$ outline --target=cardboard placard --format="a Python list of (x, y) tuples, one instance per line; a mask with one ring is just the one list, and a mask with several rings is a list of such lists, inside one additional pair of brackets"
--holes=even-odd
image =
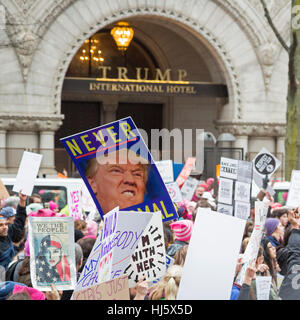
[(190, 177), (188, 177), (181, 188), (181, 193), (184, 199), (186, 199), (190, 201), (192, 198), (198, 185), (199, 185), (200, 181), (194, 178)]
[(292, 170), (291, 181), (291, 182), (286, 203), (286, 206), (290, 208), (295, 208), (299, 206), (300, 204), (300, 170)]
[(189, 157), (186, 161), (186, 162), (182, 170), (176, 180), (176, 181), (179, 186), (179, 187), (183, 187), (182, 186), (189, 176), (192, 171), (195, 167), (196, 158), (192, 157)]
[(173, 164), (172, 160), (164, 160), (160, 161), (156, 161), (155, 163), (160, 174), (162, 178), (165, 183), (169, 183), (174, 182)]
[(83, 219), (82, 206), (82, 195), (81, 186), (79, 185), (77, 186), (72, 186), (68, 191), (68, 200), (69, 212), (69, 216), (71, 216), (75, 219)]
[(174, 183), (170, 183), (166, 184), (167, 189), (171, 198), (173, 202), (179, 202), (183, 201), (183, 199), (181, 191), (177, 183), (178, 182), (172, 182)]

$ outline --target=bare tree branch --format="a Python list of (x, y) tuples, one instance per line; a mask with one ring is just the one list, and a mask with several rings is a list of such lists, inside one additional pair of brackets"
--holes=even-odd
[(269, 12), (269, 11), (265, 2), (265, 0), (260, 0), (261, 3), (264, 9), (264, 13), (267, 20), (270, 26), (278, 40), (285, 50), (289, 53), (289, 49), (288, 45), (287, 45), (282, 37), (274, 24)]

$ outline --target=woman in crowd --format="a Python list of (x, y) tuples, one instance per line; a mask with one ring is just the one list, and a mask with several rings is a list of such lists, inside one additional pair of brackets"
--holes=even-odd
[(275, 248), (280, 245), (283, 240), (284, 232), (284, 228), (279, 219), (273, 218), (267, 218), (265, 224), (266, 238), (268, 239)]

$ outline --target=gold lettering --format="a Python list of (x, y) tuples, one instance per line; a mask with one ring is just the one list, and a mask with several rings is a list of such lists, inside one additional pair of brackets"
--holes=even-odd
[(107, 75), (107, 70), (111, 70), (111, 67), (109, 66), (101, 66), (99, 67), (100, 73), (102, 70), (102, 78), (108, 78)]
[(150, 68), (144, 68), (144, 73), (145, 75), (143, 79), (141, 77), (141, 69), (143, 69), (139, 67), (137, 68), (136, 69), (136, 76), (137, 80), (146, 80), (148, 79), (149, 69)]
[(159, 68), (156, 68), (156, 73), (155, 80), (160, 80), (164, 81), (162, 80), (170, 81), (171, 79), (171, 69), (166, 69), (165, 73), (163, 75), (162, 72)]
[(183, 80), (187, 75), (187, 71), (184, 69), (178, 69), (178, 81), (183, 81)]
[(128, 79), (127, 74), (127, 68), (123, 67), (117, 67), (118, 71), (118, 79)]

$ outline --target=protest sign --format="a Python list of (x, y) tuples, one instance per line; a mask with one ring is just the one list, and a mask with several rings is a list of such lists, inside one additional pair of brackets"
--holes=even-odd
[(271, 284), (272, 277), (270, 276), (256, 276), (256, 292), (257, 300), (269, 300), (269, 299)]
[(70, 189), (68, 189), (68, 200), (69, 212), (69, 216), (71, 216), (75, 219), (83, 219), (82, 206), (82, 197), (81, 186), (79, 185), (73, 185), (75, 186), (70, 186)]
[(173, 164), (172, 160), (164, 160), (160, 161), (156, 161), (155, 163), (160, 174), (164, 182), (167, 183), (174, 182), (173, 168)]
[(167, 189), (171, 198), (173, 202), (179, 202), (183, 201), (183, 199), (181, 191), (177, 183), (178, 182), (172, 182), (174, 183), (170, 183), (166, 184)]
[(232, 179), (237, 179), (238, 161), (239, 160), (234, 159), (221, 157), (220, 162), (220, 177), (221, 177)]
[(186, 160), (186, 162), (182, 170), (176, 180), (176, 181), (180, 188), (181, 187), (189, 176), (192, 171), (195, 167), (196, 158), (190, 157)]
[(31, 281), (34, 288), (43, 291), (51, 291), (50, 285), (53, 283), (58, 290), (69, 290), (74, 289), (76, 282), (76, 273), (74, 237), (74, 219), (71, 217), (29, 217), (29, 237), (30, 259), (30, 267)]
[(238, 181), (236, 181), (235, 186), (235, 195), (234, 197), (235, 201), (238, 201), (250, 203), (250, 196), (251, 184), (246, 183)]
[(242, 219), (248, 220), (246, 219), (248, 219), (250, 215), (250, 211), (251, 207), (249, 201), (248, 203), (246, 202), (235, 201), (235, 217)]
[(230, 205), (232, 204), (233, 188), (233, 180), (230, 179), (220, 178), (218, 196), (218, 202)]
[(286, 203), (286, 206), (290, 208), (295, 208), (299, 206), (300, 204), (300, 171), (298, 170), (292, 170), (291, 178), (291, 182), (290, 186)]
[[(165, 256), (166, 258), (166, 270), (174, 264), (175, 259), (171, 257), (166, 254)], [(150, 287), (155, 284), (159, 282), (161, 279), (162, 278), (157, 278), (159, 279), (156, 279), (150, 282), (147, 283), (149, 283), (149, 287)]]
[(255, 218), (253, 231), (243, 256), (242, 262), (243, 264), (242, 268), (236, 280), (238, 284), (242, 285), (245, 275), (246, 270), (252, 261), (257, 259), (257, 257), (261, 241), (262, 236), (267, 215), (268, 209), (268, 205), (261, 201), (255, 201)]
[(181, 188), (181, 193), (184, 199), (191, 200), (199, 183), (200, 183), (199, 180), (196, 179), (191, 177), (188, 177)]
[(104, 216), (104, 224), (85, 265), (82, 271), (74, 292), (86, 289), (94, 285), (111, 280), (123, 274), (125, 269), (128, 265), (131, 257), (147, 225), (152, 217), (153, 213), (143, 212), (130, 212), (124, 211), (120, 212), (118, 207), (112, 210)]
[(9, 194), (6, 188), (1, 179), (0, 180), (0, 199), (5, 199), (9, 197)]
[(176, 210), (154, 161), (141, 135), (131, 117), (128, 117), (123, 119), (61, 139), (61, 141), (70, 156), (87, 187), (93, 199), (102, 218), (109, 211), (118, 206), (121, 210), (148, 212), (160, 211), (164, 221), (175, 219), (178, 217)]
[(252, 183), (253, 167), (253, 163), (251, 162), (240, 160), (238, 162), (237, 179), (238, 181), (250, 184)]
[(73, 300), (130, 300), (129, 294), (128, 279), (127, 275), (123, 275), (119, 277), (90, 287), (79, 291), (75, 292), (73, 296)]
[(24, 151), (19, 167), (15, 183), (12, 190), (15, 192), (20, 192), (18, 191), (22, 190), (22, 193), (28, 196), (31, 196), (33, 189), (35, 180), (38, 174), (42, 158), (42, 156), (43, 155), (30, 152)]
[(257, 154), (253, 160), (254, 169), (260, 176), (265, 177), (267, 174), (270, 179), (272, 175), (278, 168), (281, 164), (281, 162), (271, 153), (265, 148), (262, 148), (260, 152)]
[(233, 213), (233, 206), (220, 203), (218, 203), (217, 210), (218, 212), (223, 213), (229, 215), (231, 215), (232, 217)]
[(125, 271), (128, 276), (130, 288), (136, 286), (137, 283), (144, 275), (147, 281), (152, 281), (163, 276), (166, 270), (165, 257), (165, 251), (164, 234), (161, 216), (159, 212), (155, 212), (141, 237), (141, 238), (132, 256), (129, 264)]
[[(220, 213), (208, 210), (202, 210), (202, 208), (198, 208), (192, 234), (178, 291), (177, 298), (179, 300), (229, 300), (230, 298), (235, 271), (246, 221)], [(219, 241), (207, 241), (211, 236), (211, 230), (214, 230), (214, 234), (218, 235)]]

